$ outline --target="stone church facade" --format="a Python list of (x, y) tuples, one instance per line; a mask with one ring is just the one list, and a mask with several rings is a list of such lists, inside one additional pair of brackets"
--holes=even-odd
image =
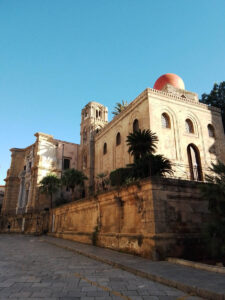
[(126, 144), (126, 138), (129, 133), (139, 129), (149, 129), (157, 134), (159, 139), (157, 153), (162, 154), (173, 162), (174, 177), (189, 180), (204, 181), (205, 176), (208, 172), (212, 162), (220, 161), (225, 162), (224, 148), (225, 144), (224, 134), (220, 110), (200, 103), (196, 93), (185, 90), (184, 84), (181, 78), (174, 74), (165, 74), (158, 79), (153, 88), (147, 88), (110, 122), (108, 122), (108, 108), (98, 102), (89, 102), (82, 111), (80, 132), (81, 138), (80, 145), (56, 140), (50, 135), (39, 133), (35, 134), (37, 139), (34, 144), (24, 149), (11, 148), (12, 156), (11, 165), (6, 178), (6, 190), (2, 209), (3, 213), (39, 210), (49, 207), (48, 199), (38, 193), (38, 186), (41, 179), (49, 173), (55, 173), (59, 178), (65, 168), (75, 168), (83, 171), (88, 178), (86, 185), (86, 195), (91, 188), (95, 189), (97, 176), (101, 173), (108, 174), (117, 168), (123, 167), (132, 162), (132, 158), (128, 153), (128, 148)]

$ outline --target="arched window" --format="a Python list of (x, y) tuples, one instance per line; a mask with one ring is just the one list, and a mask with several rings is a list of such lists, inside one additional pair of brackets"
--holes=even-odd
[(168, 115), (169, 114), (164, 113), (161, 115), (161, 119), (162, 127), (165, 128), (171, 128), (170, 119)]
[(185, 124), (185, 128), (187, 133), (194, 133), (194, 127), (192, 121), (190, 119), (186, 119)]
[(188, 162), (189, 162), (190, 178), (192, 180), (201, 181), (203, 180), (201, 164), (200, 154), (198, 149), (194, 144), (190, 144), (187, 148)]
[(103, 151), (104, 156), (107, 152), (107, 143), (104, 143), (103, 150)]
[(139, 130), (139, 122), (136, 118), (133, 123), (133, 132), (135, 132)]
[(215, 137), (215, 132), (214, 128), (210, 123), (208, 126), (208, 133), (209, 137)]
[(121, 144), (121, 137), (120, 132), (118, 132), (116, 138), (116, 144), (117, 146)]
[(98, 114), (99, 114), (98, 110), (96, 110), (96, 118), (98, 118)]

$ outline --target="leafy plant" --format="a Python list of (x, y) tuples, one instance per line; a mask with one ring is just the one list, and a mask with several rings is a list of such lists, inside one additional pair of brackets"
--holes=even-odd
[(132, 177), (136, 179), (138, 178), (142, 178), (154, 176), (164, 176), (167, 174), (171, 175), (173, 174), (172, 165), (170, 161), (162, 155), (158, 155), (148, 154), (147, 155), (142, 157), (134, 162), (134, 164), (131, 164), (132, 170), (133, 172)]
[(109, 183), (109, 178), (107, 176), (108, 174), (103, 172), (103, 173), (96, 174), (98, 175), (96, 177), (99, 182), (98, 187), (100, 186), (100, 189), (104, 191), (108, 189), (107, 188)]
[(39, 188), (41, 193), (42, 193), (46, 194), (50, 196), (50, 206), (52, 209), (53, 205), (53, 194), (57, 192), (60, 186), (60, 180), (57, 176), (53, 174), (50, 174), (46, 176), (40, 181), (40, 186)]
[(128, 152), (133, 156), (135, 161), (141, 158), (142, 158), (148, 154), (154, 154), (157, 148), (156, 143), (158, 142), (158, 138), (155, 133), (151, 132), (151, 130), (142, 130), (138, 129), (140, 130), (128, 134), (126, 142), (129, 148), (128, 147)]
[(110, 173), (110, 181), (112, 186), (119, 186), (125, 184), (129, 177), (130, 178), (131, 178), (133, 173), (131, 168), (118, 168)]
[(84, 185), (84, 181), (87, 180), (87, 177), (80, 171), (73, 168), (72, 169), (68, 169), (64, 172), (61, 181), (62, 179), (62, 185), (66, 186), (66, 187), (71, 189), (72, 191), (72, 200), (73, 198), (74, 191), (76, 186), (80, 186), (83, 187)]
[(111, 113), (115, 116), (122, 112), (128, 105), (127, 101), (122, 100), (122, 101), (121, 103), (117, 102), (115, 108), (114, 106), (114, 111)]

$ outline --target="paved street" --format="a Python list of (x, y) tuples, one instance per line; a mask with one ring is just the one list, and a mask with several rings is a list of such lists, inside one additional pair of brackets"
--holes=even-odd
[(145, 299), (153, 300), (175, 299), (182, 300), (201, 299), (199, 298), (190, 296), (178, 290), (137, 276), (86, 257), (44, 242), (42, 238), (38, 237), (19, 235), (6, 235), (2, 234), (0, 237), (0, 299), (69, 299), (92, 300), (125, 299), (140, 300)]

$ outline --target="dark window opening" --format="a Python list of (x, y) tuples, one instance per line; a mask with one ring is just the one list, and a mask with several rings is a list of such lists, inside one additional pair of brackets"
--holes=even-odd
[(64, 158), (63, 165), (63, 169), (65, 170), (70, 168), (70, 159), (68, 159)]
[(186, 132), (189, 133), (194, 133), (194, 127), (192, 121), (190, 119), (186, 119), (185, 124)]
[(161, 116), (162, 127), (165, 128), (171, 128), (170, 120), (169, 116), (165, 113), (164, 112)]
[(215, 137), (215, 132), (214, 128), (210, 123), (208, 126), (208, 133), (209, 137)]
[(103, 154), (106, 154), (107, 152), (107, 145), (108, 144), (104, 143), (103, 150)]
[(139, 129), (139, 122), (136, 118), (133, 123), (133, 132), (137, 132)]
[(119, 132), (118, 131), (116, 138), (116, 145), (120, 145), (121, 143), (121, 136)]

